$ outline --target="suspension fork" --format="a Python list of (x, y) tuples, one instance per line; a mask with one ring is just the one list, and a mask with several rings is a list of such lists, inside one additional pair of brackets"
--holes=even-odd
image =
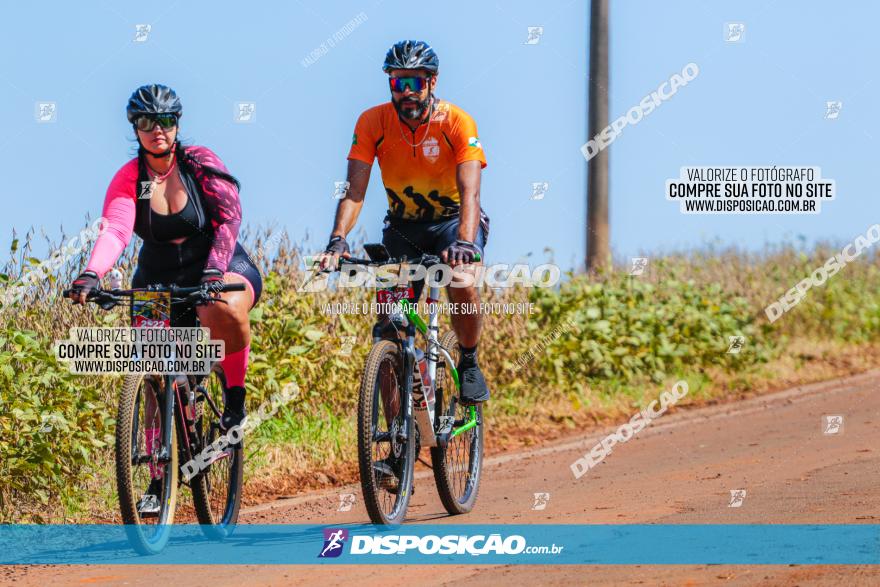
[(437, 364), (440, 358), (439, 331), (439, 312), (431, 306), (433, 302), (439, 302), (439, 288), (433, 286), (430, 287), (427, 299), (428, 305), (428, 316), (427, 327), (425, 335), (427, 340), (427, 349), (426, 357), (430, 382), (434, 386), (436, 383), (436, 372)]
[(413, 371), (415, 363), (415, 353), (414, 349), (415, 339), (413, 326), (409, 324), (406, 331), (406, 341), (402, 346), (404, 363), (403, 376), (404, 401), (401, 407), (403, 411), (403, 426), (401, 432), (403, 440), (408, 439), (412, 433), (414, 439), (415, 430), (411, 429), (414, 427), (412, 388)]
[(172, 440), (172, 427), (174, 423), (175, 398), (176, 394), (173, 375), (164, 375), (164, 402), (162, 418), (163, 418), (163, 426), (162, 430), (163, 434), (161, 450), (159, 452), (157, 459), (162, 462), (168, 462), (171, 458), (170, 452)]

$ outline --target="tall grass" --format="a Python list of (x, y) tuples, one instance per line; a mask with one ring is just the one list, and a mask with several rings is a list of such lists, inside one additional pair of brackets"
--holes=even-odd
[[(762, 309), (823, 263), (835, 250), (829, 243), (803, 253), (790, 244), (756, 253), (713, 249), (653, 258), (645, 275), (632, 278), (622, 266), (604, 276), (569, 275), (554, 289), (482, 290), (483, 301), (532, 302), (537, 311), (531, 315), (488, 315), (484, 321), (479, 357), (494, 395), (486, 413), (493, 435), (527, 422), (548, 405), (555, 406), (554, 422), (586, 410), (599, 414), (616, 406), (638, 404), (647, 388), (683, 375), (699, 379), (709, 371), (745, 372), (775, 358), (791, 339), (831, 339), (859, 343), (873, 340), (880, 329), (880, 275), (876, 257), (863, 256), (821, 287), (814, 288), (798, 306), (771, 326)], [(73, 376), (55, 361), (50, 347), (74, 326), (125, 325), (125, 308), (109, 312), (72, 306), (59, 295), (86, 263), (88, 250), (73, 255), (15, 303), (1, 308), (0, 343), (0, 521), (79, 520), (112, 505), (112, 438), (119, 377)], [(325, 316), (320, 309), (329, 302), (372, 301), (372, 291), (360, 290), (296, 293), (305, 276), (302, 266), (303, 245), (293, 243), (285, 234), (258, 229), (242, 236), (264, 273), (264, 292), (260, 305), (251, 312), (253, 342), (247, 386), (249, 408), (254, 408), (291, 380), (299, 383), (301, 395), (258, 429), (248, 444), (248, 480), (256, 480), (279, 468), (274, 456), (281, 452), (303, 472), (353, 464), (355, 457), (355, 416), (357, 387), (374, 317), (365, 315)], [(15, 241), (0, 279), (7, 286), (19, 280), (40, 261), (30, 256), (36, 235), (31, 231)], [(132, 273), (136, 244), (130, 245), (117, 265), (128, 278)], [(748, 343), (740, 354), (728, 354), (729, 335), (744, 335)], [(357, 337), (350, 357), (342, 353), (342, 336)]]

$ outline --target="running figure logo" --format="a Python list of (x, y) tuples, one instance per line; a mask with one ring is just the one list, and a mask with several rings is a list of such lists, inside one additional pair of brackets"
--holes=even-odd
[(823, 434), (828, 435), (835, 435), (842, 432), (844, 419), (842, 415), (826, 415), (824, 417)]
[(745, 343), (745, 337), (741, 335), (729, 335), (729, 345), (727, 353), (732, 354), (739, 354), (743, 347)]
[(740, 22), (731, 22), (725, 23), (724, 32), (724, 40), (729, 43), (736, 43), (744, 41), (745, 24)]
[(139, 43), (146, 42), (151, 31), (151, 24), (135, 24), (135, 34), (134, 41)]
[(340, 354), (343, 356), (351, 356), (353, 347), (356, 342), (356, 336), (352, 335), (341, 335), (341, 345)]
[(140, 191), (137, 199), (151, 199), (153, 195), (156, 185), (156, 183), (152, 181), (140, 181)]
[(43, 123), (56, 122), (57, 118), (57, 107), (55, 102), (40, 102), (35, 104), (35, 115), (37, 122)]
[(528, 35), (527, 39), (523, 44), (530, 45), (535, 45), (539, 43), (544, 31), (544, 26), (528, 26), (527, 29)]
[(454, 422), (454, 416), (442, 415), (444, 416), (440, 416), (439, 423), (440, 421), (438, 433), (442, 434), (451, 432)]
[(351, 510), (356, 500), (355, 494), (342, 494), (339, 496), (340, 502), (337, 511), (342, 512), (347, 512)]
[(534, 493), (534, 500), (532, 510), (542, 510), (546, 509), (550, 499), (550, 494), (545, 492), (539, 493)]
[(730, 501), (727, 507), (741, 507), (743, 503), (746, 496), (746, 490), (742, 489), (736, 489), (734, 490), (730, 490)]
[(838, 118), (842, 108), (842, 101), (826, 101), (826, 108), (824, 118), (833, 120)]
[(348, 529), (338, 529), (326, 528), (324, 531), (324, 546), (318, 558), (333, 558), (338, 557), (342, 554), (343, 548), (343, 544), (349, 535)]
[(255, 121), (256, 113), (255, 114), (256, 106), (254, 102), (241, 102), (236, 104), (236, 108), (234, 116), (235, 122), (242, 123), (250, 123)]
[(638, 276), (642, 275), (647, 267), (648, 263), (648, 258), (644, 257), (632, 257), (631, 260), (631, 265), (630, 276)]
[(350, 182), (346, 181), (334, 181), (334, 188), (333, 199), (338, 200), (344, 199), (348, 194), (350, 187)]
[(530, 199), (535, 200), (540, 200), (544, 198), (546, 194), (549, 189), (549, 182), (532, 182), (532, 194)]

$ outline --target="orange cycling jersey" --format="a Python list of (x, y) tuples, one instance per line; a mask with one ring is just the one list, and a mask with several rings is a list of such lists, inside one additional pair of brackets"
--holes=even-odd
[(389, 102), (366, 110), (357, 121), (348, 158), (358, 160), (371, 165), (377, 156), (389, 204), (389, 215), (398, 218), (423, 221), (440, 220), (459, 215), (460, 199), (456, 178), (457, 165), (466, 161), (476, 160), (481, 162), (481, 167), (486, 167), (486, 161), (474, 121), (466, 112), (449, 102), (436, 100), (430, 121), (413, 130), (399, 119), (393, 104)]

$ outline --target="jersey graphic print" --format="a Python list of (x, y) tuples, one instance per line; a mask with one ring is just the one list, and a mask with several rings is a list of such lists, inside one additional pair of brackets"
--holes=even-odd
[(449, 102), (438, 101), (429, 123), (421, 124), (414, 133), (405, 123), (400, 121), (393, 105), (389, 102), (365, 111), (358, 119), (348, 158), (371, 164), (378, 158), (382, 179), (388, 198), (390, 215), (398, 218), (422, 221), (440, 220), (457, 216), (460, 205), (460, 197), (456, 181), (457, 164), (473, 160), (480, 161), (482, 168), (487, 165), (474, 120), (467, 113)]

